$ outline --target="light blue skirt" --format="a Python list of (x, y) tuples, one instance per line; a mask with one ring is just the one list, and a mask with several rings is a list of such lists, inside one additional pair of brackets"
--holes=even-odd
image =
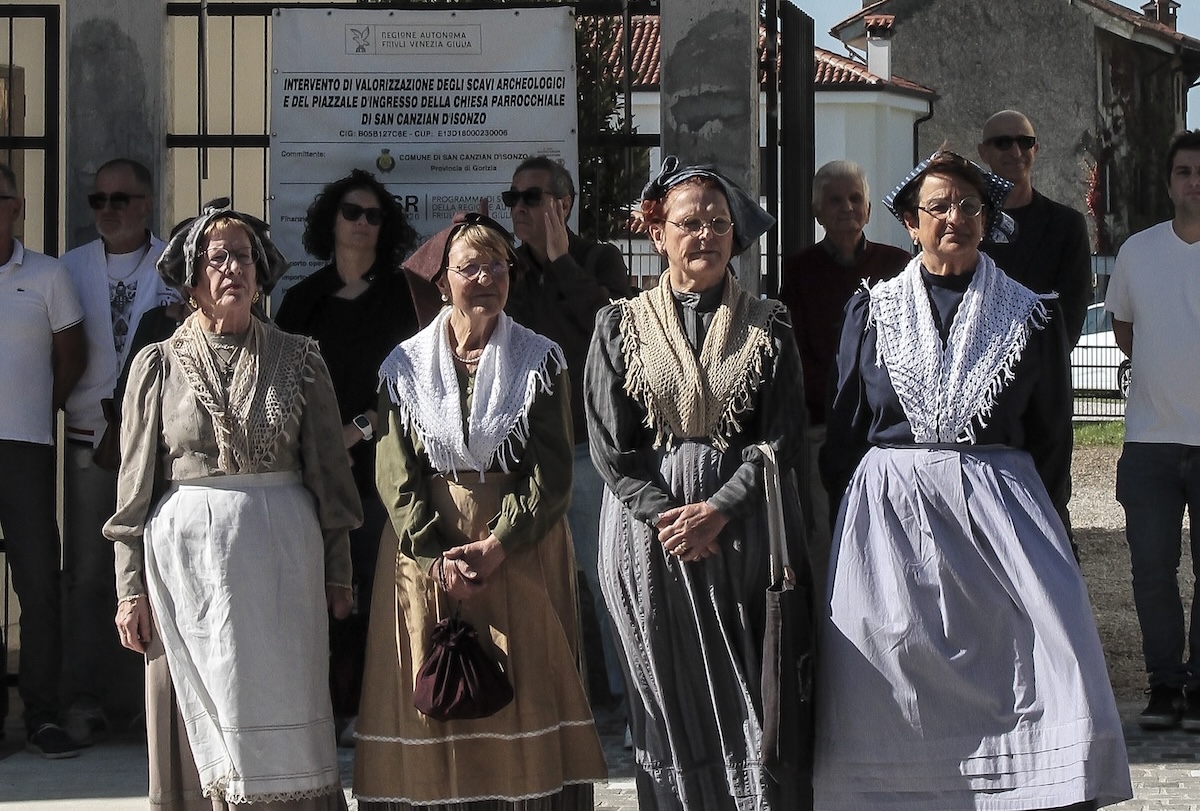
[(842, 501), (829, 571), (828, 610), (821, 631), (818, 660), (815, 807), (820, 811), (938, 811), (1043, 809), (1092, 800), (1106, 806), (1132, 797), (1123, 735), (1085, 585), (1060, 520), (1028, 454), (1011, 448), (873, 448), (861, 462)]

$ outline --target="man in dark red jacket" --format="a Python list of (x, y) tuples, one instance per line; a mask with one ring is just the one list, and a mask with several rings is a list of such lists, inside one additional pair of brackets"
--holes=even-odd
[[(863, 232), (870, 218), (869, 186), (861, 165), (840, 159), (826, 164), (815, 173), (813, 185), (813, 212), (826, 234), (820, 242), (785, 260), (779, 297), (789, 307), (803, 366), (804, 386), (809, 418), (808, 433), (811, 466), (815, 471), (817, 455), (824, 442), (828, 384), (838, 346), (844, 306), (856, 289), (897, 275), (911, 258), (907, 252), (893, 246), (867, 241)], [(810, 476), (810, 493), (816, 528), (810, 542), (810, 554), (819, 589), (824, 589), (824, 574), (828, 558), (832, 520), (842, 493), (826, 493), (818, 476)]]

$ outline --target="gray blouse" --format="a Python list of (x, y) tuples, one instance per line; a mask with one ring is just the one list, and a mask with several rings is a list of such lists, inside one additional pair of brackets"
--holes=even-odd
[[(351, 580), (349, 530), (361, 525), (362, 511), (343, 443), (340, 417), (328, 371), (314, 341), (281, 333), (271, 324), (262, 324), (259, 329), (284, 336), (286, 341), (304, 341), (307, 345), (298, 349), (302, 358), (300, 407), (291, 410), (261, 464), (253, 471), (223, 468), (214, 416), (204, 407), (171, 339), (145, 347), (132, 362), (123, 404), (121, 436), (122, 462), (118, 478), (116, 511), (104, 527), (104, 535), (115, 542), (118, 600), (145, 593), (143, 578), (143, 534), (145, 522), (171, 482), (242, 473), (299, 471), (304, 485), (313, 496), (324, 539), (327, 584), (349, 587)], [(265, 363), (259, 369), (258, 387), (274, 386), (277, 375), (287, 371)]]

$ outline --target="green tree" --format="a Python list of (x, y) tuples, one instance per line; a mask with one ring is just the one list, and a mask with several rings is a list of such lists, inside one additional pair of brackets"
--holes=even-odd
[(579, 136), (579, 221), (581, 234), (597, 241), (626, 235), (630, 204), (636, 200), (648, 175), (649, 149), (624, 143), (625, 117), (632, 113), (623, 107), (622, 78), (615, 67), (620, 65), (621, 44), (619, 34), (621, 19), (616, 16), (579, 16), (576, 26), (576, 47)]

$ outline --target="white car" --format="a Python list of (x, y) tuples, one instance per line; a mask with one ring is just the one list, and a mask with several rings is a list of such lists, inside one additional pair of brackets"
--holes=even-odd
[(1113, 334), (1111, 314), (1104, 309), (1104, 303), (1089, 305), (1080, 338), (1070, 357), (1073, 390), (1077, 392), (1115, 393), (1125, 398), (1128, 394), (1132, 371), (1131, 363), (1117, 345)]

